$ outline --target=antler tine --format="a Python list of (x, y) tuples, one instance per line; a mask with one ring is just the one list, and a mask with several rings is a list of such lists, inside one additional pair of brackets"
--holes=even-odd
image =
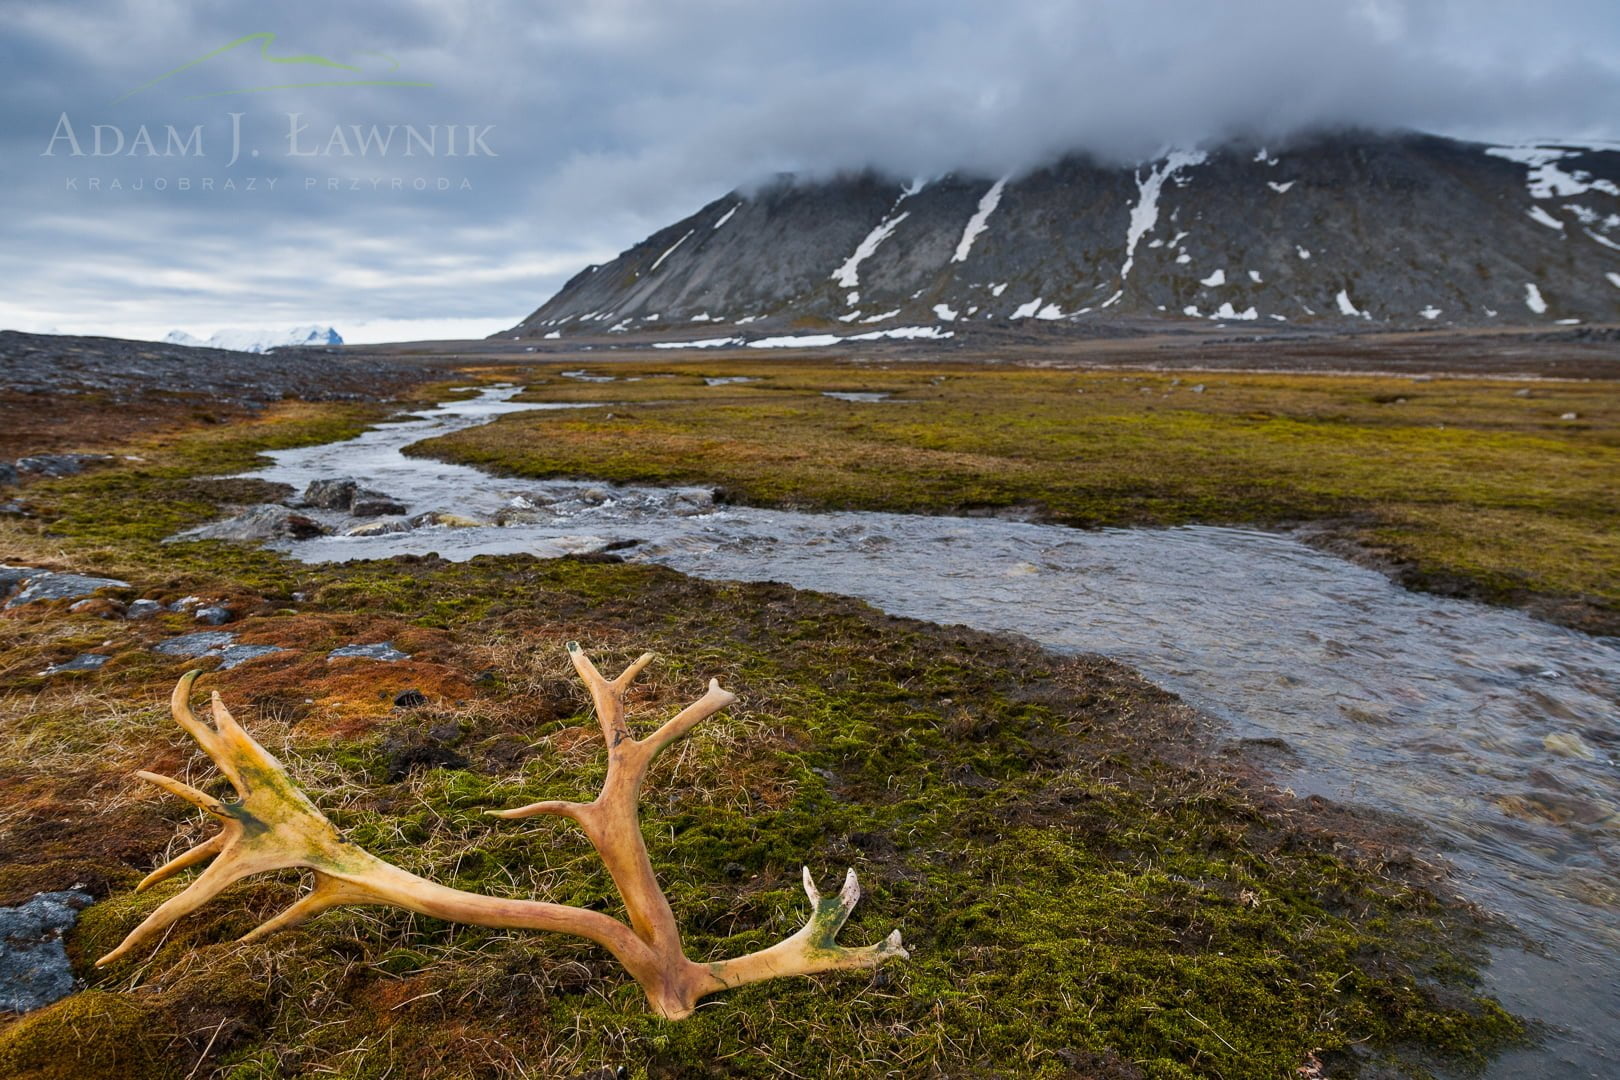
[(566, 647), (576, 671), (589, 690), (602, 734), (607, 746), (611, 749), (630, 737), (623, 720), (622, 690), (602, 675), (577, 641), (569, 641)]
[(204, 673), (199, 669), (194, 669), (181, 676), (171, 696), (171, 714), (178, 724), (206, 751), (212, 756), (216, 733), (195, 715), (189, 703), (195, 681)]
[(688, 706), (640, 742), (646, 748), (649, 760), (657, 755), (670, 744), (682, 737), (698, 724), (736, 701), (736, 695), (722, 688), (717, 679), (711, 679), (705, 695)]
[(487, 815), (509, 820), (516, 820), (539, 815), (554, 815), (579, 820), (589, 804), (560, 800), (550, 800), (533, 803), (522, 807), (505, 810), (488, 810)]
[(861, 894), (858, 878), (853, 869), (848, 870), (840, 892), (832, 897), (822, 896), (806, 866), (803, 871), (803, 884), (813, 912), (797, 933), (773, 946), (738, 958), (708, 965), (708, 971), (718, 988), (729, 988), (753, 982), (790, 975), (876, 966), (890, 959), (903, 959), (909, 956), (901, 941), (900, 931), (896, 930), (874, 945), (853, 948), (837, 945), (835, 937), (847, 921)]
[(328, 910), (345, 905), (375, 901), (375, 897), (362, 887), (338, 879), (317, 871), (315, 875), (315, 886), (311, 891), (277, 915), (256, 927), (238, 939), (239, 943), (251, 943), (277, 931), (299, 925)]
[(189, 785), (162, 774), (138, 770), (136, 776), (168, 792), (189, 802), (213, 816), (227, 821), (230, 817), (225, 807), (219, 800)]
[(181, 871), (216, 855), (223, 849), (227, 839), (226, 834), (222, 832), (181, 854), (150, 873), (137, 884), (135, 891), (140, 893)]
[(648, 650), (642, 654), (623, 671), (611, 684), (615, 690), (621, 695), (641, 672), (652, 662), (657, 658), (657, 654)]
[(159, 934), (181, 918), (201, 907), (233, 883), (263, 868), (244, 864), (235, 860), (220, 859), (208, 867), (183, 891), (164, 902), (126, 936), (117, 947), (96, 961), (97, 968), (109, 965)]

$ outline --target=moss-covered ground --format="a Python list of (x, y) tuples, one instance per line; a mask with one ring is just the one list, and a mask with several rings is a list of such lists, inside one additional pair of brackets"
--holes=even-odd
[[(868, 364), (707, 358), (669, 363), (599, 367), (621, 381), (591, 384), (557, 376), (558, 367), (523, 369), (534, 398), (607, 402), (603, 410), (524, 413), (418, 445), (416, 452), (519, 475), (716, 485), (737, 501), (760, 505), (932, 512), (1021, 512), (1076, 526), (1215, 524), (1312, 525), (1315, 539), (1388, 568), (1410, 587), (1529, 607), (1548, 618), (1595, 632), (1620, 631), (1620, 383), (1276, 374), (1192, 374), (1022, 369), (986, 364)], [(822, 391), (889, 392), (892, 400), (876, 404), (827, 398)], [(706, 385), (705, 378), (738, 378), (753, 382)]]
[[(310, 568), (255, 549), (160, 539), (264, 493), (248, 482), (208, 480), (271, 447), (343, 437), (380, 407), (286, 406), (256, 421), (185, 431), (121, 448), (145, 459), (28, 489), (37, 519), (0, 521), (0, 560), (120, 575), (133, 584), (122, 596), (227, 598), (243, 641), (283, 645), (285, 652), (205, 677), (349, 837), (381, 857), (459, 888), (620, 910), (602, 866), (566, 821), (497, 822), (482, 812), (549, 797), (590, 798), (605, 756), (561, 643), (578, 638), (609, 668), (650, 647), (662, 655), (631, 700), (640, 722), (668, 715), (717, 675), (742, 698), (658, 764), (643, 803), (646, 839), (694, 958), (736, 955), (793, 933), (807, 912), (797, 873), (807, 863), (826, 889), (854, 865), (867, 890), (842, 941), (865, 944), (900, 926), (913, 959), (872, 971), (765, 983), (709, 999), (690, 1020), (671, 1024), (648, 1015), (639, 988), (598, 948), (569, 938), (454, 926), (389, 910), (340, 910), (257, 945), (232, 942), (297, 896), (297, 874), (244, 881), (140, 955), (98, 972), (90, 965), (189, 876), (134, 895), (139, 876), (209, 832), (199, 813), (133, 780), (134, 768), (158, 769), (222, 794), (222, 782), (166, 714), (167, 692), (190, 661), (152, 654), (150, 644), (194, 627), (182, 613), (133, 622), (34, 604), (0, 616), (0, 904), (75, 884), (98, 895), (67, 943), (88, 989), (29, 1016), (0, 1018), (0, 1075), (17, 1078), (572, 1077), (623, 1066), (631, 1076), (961, 1076), (1268, 1077), (1473, 1066), (1523, 1029), (1474, 988), (1481, 927), (1383, 825), (1270, 790), (1238, 761), (1212, 755), (1190, 710), (1120, 667), (1092, 658), (1061, 660), (1014, 641), (889, 618), (859, 603), (772, 586), (703, 583), (657, 568), (576, 560), (414, 558)], [(813, 393), (714, 390), (724, 407), (682, 431), (692, 406), (503, 426), (503, 464), (539, 470), (585, 471), (628, 478), (694, 478), (692, 440), (709, 440), (727, 485), (742, 486), (744, 451), (829, 424), (877, 455), (889, 424), (917, 424), (889, 455), (916, 507), (939, 505), (953, 471), (984, 459), (982, 488), (952, 505), (1022, 502), (995, 456), (951, 445), (1013, 435), (930, 427), (929, 411), (970, 410), (966, 402), (827, 412)], [(758, 483), (800, 482), (804, 501), (855, 501), (854, 476), (881, 486), (884, 469), (840, 454), (816, 471), (762, 465)], [(399, 665), (325, 658), (338, 644), (384, 639), (412, 655)], [(650, 431), (671, 448), (669, 476), (644, 477), (631, 450)], [(91, 647), (114, 657), (99, 673), (42, 678), (41, 669)], [(513, 432), (544, 439), (557, 458), (510, 458)], [(837, 388), (887, 388), (901, 374), (844, 372)], [(1030, 399), (1029, 430), (1057, 440), (1057, 416)], [(1546, 453), (1579, 456), (1549, 424)], [(429, 700), (414, 710), (391, 705), (409, 687)]]

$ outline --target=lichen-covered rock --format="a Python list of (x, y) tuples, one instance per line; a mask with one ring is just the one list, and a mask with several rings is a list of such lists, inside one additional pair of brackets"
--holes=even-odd
[(95, 671), (104, 666), (111, 657), (105, 654), (82, 653), (72, 659), (59, 664), (53, 664), (40, 673), (47, 676), (65, 673)]
[(21, 905), (0, 909), (0, 1011), (28, 1012), (50, 1004), (74, 992), (75, 980), (62, 941), (64, 934), (73, 927), (81, 910), (93, 901), (87, 893), (70, 890), (37, 894)]
[(218, 670), (228, 670), (236, 667), (243, 663), (262, 657), (289, 651), (273, 645), (231, 644), (204, 655), (218, 655), (222, 659)]
[(225, 631), (200, 631), (175, 637), (154, 646), (152, 651), (164, 655), (187, 657), (201, 656), (233, 644), (236, 634)]
[(68, 573), (60, 573), (48, 571), (31, 571), (22, 580), (23, 588), (4, 605), (9, 608), (39, 601), (82, 598), (105, 588), (127, 588), (129, 583), (121, 580)]
[(207, 525), (183, 534), (178, 539), (196, 540), (207, 539), (254, 542), (281, 539), (303, 539), (326, 534), (329, 530), (317, 521), (280, 504), (268, 504), (252, 508), (233, 518)]
[(126, 618), (133, 620), (144, 619), (155, 615), (163, 610), (163, 605), (156, 600), (148, 599), (137, 599), (128, 605), (126, 612)]
[(409, 659), (409, 655), (393, 647), (390, 641), (371, 644), (351, 644), (334, 649), (328, 655), (328, 659), (359, 658), (390, 662), (396, 662)]
[(89, 466), (109, 463), (114, 460), (113, 456), (106, 454), (66, 453), (36, 455), (17, 459), (14, 465), (15, 473), (48, 477), (64, 477), (78, 474)]

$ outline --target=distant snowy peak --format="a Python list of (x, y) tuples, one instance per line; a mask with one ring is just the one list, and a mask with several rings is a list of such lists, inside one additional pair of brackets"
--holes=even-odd
[(845, 341), (844, 326), (880, 329), (948, 322), (959, 336), (982, 324), (1087, 322), (1122, 318), (1339, 325), (1483, 325), (1620, 321), (1620, 148), (1555, 142), (1497, 146), (1420, 135), (1344, 132), (1264, 147), (1241, 143), (1166, 150), (1151, 161), (1123, 165), (1076, 154), (1034, 171), (997, 178), (950, 174), (911, 184), (869, 173), (799, 183), (788, 179), (730, 194), (635, 245), (609, 264), (580, 273), (508, 335), (539, 338), (658, 329), (699, 321), (710, 328), (760, 323), (767, 334), (792, 327)]
[(344, 338), (331, 326), (308, 325), (286, 330), (227, 328), (216, 331), (210, 338), (202, 339), (181, 330), (172, 330), (163, 340), (168, 343), (194, 347), (203, 347), (252, 353), (263, 353), (277, 347), (341, 345)]

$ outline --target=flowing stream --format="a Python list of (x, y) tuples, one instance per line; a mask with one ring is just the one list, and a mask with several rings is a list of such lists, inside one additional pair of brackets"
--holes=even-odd
[[(713, 504), (707, 489), (608, 486), (586, 482), (514, 480), (399, 453), (411, 443), (519, 410), (588, 406), (512, 402), (515, 388), (496, 388), (337, 444), (274, 452), (274, 465), (250, 475), (302, 489), (313, 480), (348, 475), (409, 505), (409, 515), (370, 524), (375, 536), (336, 535), (278, 545), (303, 561), (322, 562), (433, 552), (452, 560), (512, 552), (551, 556), (635, 540), (619, 554), (710, 579), (766, 580), (859, 597), (893, 614), (1026, 635), (1054, 651), (1099, 653), (1120, 660), (1224, 722), (1235, 739), (1264, 739), (1277, 781), (1293, 788), (1390, 811), (1427, 826), (1467, 898), (1508, 918), (1531, 944), (1495, 950), (1486, 988), (1514, 1011), (1549, 1025), (1544, 1044), (1499, 1059), (1488, 1076), (1620, 1077), (1620, 641), (1557, 628), (1515, 611), (1407, 592), (1380, 575), (1271, 531), (1206, 527), (1088, 531), (1000, 520), (876, 513), (798, 513)], [(408, 518), (436, 510), (484, 524), (407, 528)], [(340, 531), (365, 525), (339, 511), (312, 512)], [(852, 402), (850, 408), (892, 408), (895, 404)]]

